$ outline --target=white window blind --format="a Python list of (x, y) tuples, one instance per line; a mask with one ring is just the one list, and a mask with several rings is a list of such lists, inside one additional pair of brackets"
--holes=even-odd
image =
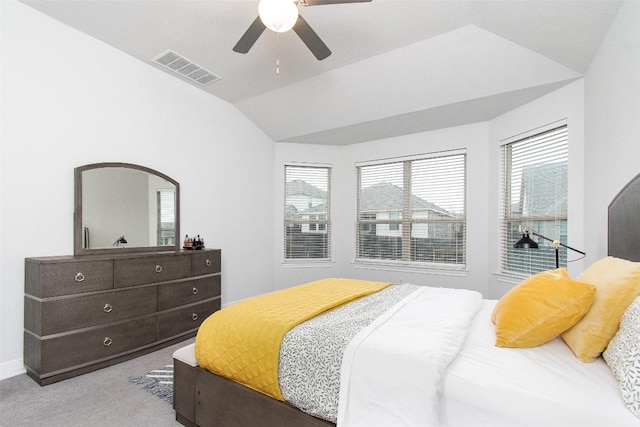
[(158, 209), (157, 216), (158, 220), (157, 233), (157, 241), (158, 245), (167, 246), (175, 245), (176, 234), (175, 225), (175, 191), (172, 189), (157, 189), (157, 203)]
[(284, 260), (330, 260), (331, 225), (330, 216), (330, 184), (331, 168), (327, 166), (313, 166), (285, 165), (285, 196), (284, 231)]
[(466, 153), (455, 152), (380, 163), (357, 166), (358, 186), (357, 215), (357, 258), (363, 260), (377, 260), (443, 264), (464, 266), (466, 262), (465, 182), (466, 178)]
[[(527, 275), (555, 268), (555, 249), (552, 243), (533, 235), (529, 236), (539, 244), (539, 249), (516, 249), (512, 246), (519, 240), (525, 227), (549, 238), (567, 245), (568, 145), (567, 126), (563, 125), (508, 144), (504, 145), (501, 166), (502, 171), (501, 238), (501, 268), (503, 272)], [(567, 256), (566, 248), (560, 247), (559, 254), (559, 266), (566, 266)]]

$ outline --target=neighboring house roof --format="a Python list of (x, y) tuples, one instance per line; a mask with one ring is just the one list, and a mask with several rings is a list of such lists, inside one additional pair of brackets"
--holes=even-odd
[[(286, 186), (287, 196), (302, 196), (309, 197), (316, 199), (326, 200), (327, 195), (327, 191), (318, 188), (302, 180), (294, 180), (286, 182)], [(326, 213), (326, 204), (323, 203), (301, 211), (292, 204), (287, 204), (285, 208), (286, 210), (286, 217), (292, 219), (298, 218), (303, 214)]]
[[(384, 182), (361, 189), (360, 200), (361, 212), (390, 212), (397, 211), (398, 207), (403, 205), (403, 189), (393, 184)], [(411, 199), (412, 210), (417, 211), (432, 211), (442, 215), (454, 217), (455, 215), (440, 207), (412, 194)]]
[(286, 195), (303, 195), (315, 197), (320, 198), (326, 198), (327, 192), (316, 187), (302, 180), (295, 180), (286, 182)]
[[(398, 207), (403, 205), (403, 190), (397, 186), (389, 183), (380, 183), (367, 187), (361, 191), (360, 201), (361, 211), (366, 212), (392, 212), (397, 211)], [(326, 197), (326, 191), (320, 189), (304, 181), (298, 180), (287, 182), (287, 195), (297, 194), (318, 197)], [(444, 216), (456, 217), (454, 214), (434, 204), (412, 194), (411, 199), (412, 210), (417, 211), (432, 211)], [(312, 207), (299, 212), (293, 205), (287, 205), (287, 214), (292, 216), (301, 215), (308, 215), (327, 212), (326, 202)]]
[(300, 212), (301, 215), (318, 214), (326, 214), (327, 212), (327, 207), (326, 202), (322, 204), (318, 205), (305, 210)]

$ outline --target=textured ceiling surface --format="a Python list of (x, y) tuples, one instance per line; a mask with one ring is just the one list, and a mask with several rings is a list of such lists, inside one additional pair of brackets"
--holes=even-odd
[[(175, 77), (233, 104), (275, 141), (341, 145), (488, 120), (582, 77), (620, 7), (620, 1), (539, 0), (504, 1), (496, 0), (455, 1), (407, 0), (376, 0), (366, 3), (298, 7), (300, 13), (332, 51), (332, 55), (322, 61), (315, 58), (293, 31), (279, 34), (266, 30), (247, 54), (233, 53), (232, 48), (257, 16), (258, 1), (176, 0), (150, 1), (121, 0), (64, 1), (22, 0), (27, 4), (60, 21), (160, 69), (152, 60), (167, 50), (172, 50), (220, 77), (216, 82), (200, 86), (174, 73)], [(276, 60), (280, 62), (280, 73), (276, 74)]]

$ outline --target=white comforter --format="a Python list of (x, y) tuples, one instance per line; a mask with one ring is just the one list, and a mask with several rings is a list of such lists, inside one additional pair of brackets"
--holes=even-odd
[(342, 361), (337, 427), (438, 426), (441, 384), (446, 368), (456, 356), (465, 339), (471, 321), (481, 306), (482, 295), (473, 291), (424, 287), (414, 292), (358, 334), (347, 347)]
[(469, 333), (458, 355), (447, 370), (443, 385), (440, 409), (440, 426), (447, 427), (640, 427), (640, 421), (624, 406), (619, 386), (607, 364), (601, 357), (590, 363), (582, 363), (559, 337), (541, 346), (524, 349), (495, 347), (495, 327), (490, 318), (497, 300), (484, 300), (483, 305), (472, 322)]

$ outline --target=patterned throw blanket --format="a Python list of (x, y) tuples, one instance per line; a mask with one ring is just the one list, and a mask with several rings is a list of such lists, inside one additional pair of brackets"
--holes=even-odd
[(284, 338), (280, 351), (279, 378), (282, 394), (289, 403), (314, 416), (336, 422), (338, 410), (341, 363), (345, 349), (354, 336), (393, 306), (418, 289), (418, 285), (404, 284), (390, 286), (379, 292), (364, 297), (311, 319), (293, 328)]
[(227, 307), (215, 313), (205, 320), (199, 329), (195, 344), (196, 359), (201, 367), (277, 399), (283, 400), (278, 380), (278, 368), (281, 342), (287, 332), (297, 325), (320, 314), (346, 303), (381, 290), (390, 285), (389, 283), (363, 281), (350, 279), (326, 279), (255, 297)]

